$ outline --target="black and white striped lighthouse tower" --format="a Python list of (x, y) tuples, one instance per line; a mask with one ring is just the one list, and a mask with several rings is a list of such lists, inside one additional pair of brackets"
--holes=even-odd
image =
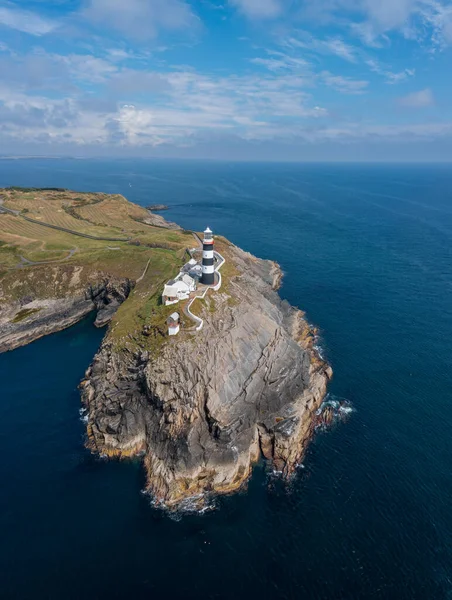
[(204, 232), (203, 249), (202, 270), (202, 274), (201, 283), (205, 285), (213, 285), (215, 281), (214, 268), (214, 243), (213, 234), (209, 227)]

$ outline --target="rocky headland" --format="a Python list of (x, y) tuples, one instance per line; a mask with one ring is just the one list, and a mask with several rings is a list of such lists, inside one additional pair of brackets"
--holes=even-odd
[[(119, 198), (98, 193), (82, 199), (73, 192), (58, 190), (39, 195), (36, 209), (36, 191), (5, 193), (5, 206), (16, 212), (0, 215), (4, 233), (2, 287), (0, 291), (0, 352), (10, 350), (73, 324), (96, 309), (96, 326), (110, 324), (103, 342), (80, 386), (83, 403), (87, 411), (87, 446), (95, 453), (112, 457), (143, 456), (148, 490), (157, 504), (174, 510), (189, 503), (202, 505), (211, 494), (227, 494), (244, 486), (258, 458), (264, 456), (283, 477), (290, 477), (301, 460), (313, 431), (317, 411), (323, 401), (332, 370), (315, 349), (315, 334), (302, 312), (281, 299), (277, 291), (283, 275), (277, 263), (258, 259), (219, 237), (215, 242), (226, 262), (222, 268), (223, 284), (219, 291), (210, 290), (204, 300), (196, 300), (191, 309), (205, 321), (200, 333), (183, 314), (181, 334), (174, 338), (167, 337), (166, 318), (174, 308), (160, 306), (162, 286), (186, 260), (187, 248), (197, 243), (193, 235), (159, 218), (155, 222), (148, 211)], [(21, 215), (26, 212), (35, 219), (25, 228)], [(59, 226), (36, 222), (57, 216)], [(45, 253), (46, 262), (36, 262), (36, 252)], [(55, 255), (56, 240), (62, 249)]]
[(253, 466), (261, 455), (272, 462), (276, 470), (286, 477), (291, 475), (302, 457), (311, 436), (315, 413), (322, 403), (332, 371), (313, 348), (314, 334), (301, 312), (280, 299), (276, 290), (281, 274), (279, 267), (271, 262), (260, 260), (231, 245), (227, 254), (237, 271), (226, 290), (215, 293), (201, 310), (204, 326), (202, 332), (166, 341), (155, 356), (144, 350), (117, 352), (107, 336), (81, 386), (82, 398), (89, 414), (88, 431), (90, 449), (109, 456), (129, 456), (143, 453), (149, 491), (158, 503), (174, 509), (188, 500), (202, 502), (212, 493), (228, 493), (238, 489), (247, 481)]

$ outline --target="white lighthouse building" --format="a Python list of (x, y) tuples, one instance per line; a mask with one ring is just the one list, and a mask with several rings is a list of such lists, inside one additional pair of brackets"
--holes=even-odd
[(212, 285), (215, 283), (214, 264), (214, 243), (213, 234), (209, 227), (204, 231), (203, 249), (202, 270), (202, 274), (201, 283), (205, 285)]

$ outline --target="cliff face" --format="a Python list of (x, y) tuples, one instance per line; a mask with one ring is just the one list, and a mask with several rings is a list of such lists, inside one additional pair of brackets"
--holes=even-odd
[(82, 398), (89, 412), (88, 436), (91, 449), (108, 455), (127, 456), (144, 452), (148, 489), (160, 504), (175, 508), (188, 498), (199, 498), (200, 502), (210, 492), (225, 493), (238, 489), (249, 477), (252, 466), (261, 454), (273, 461), (276, 469), (288, 477), (301, 459), (312, 430), (313, 416), (323, 400), (332, 371), (313, 349), (313, 335), (301, 312), (280, 299), (275, 289), (282, 275), (274, 263), (259, 260), (232, 246), (230, 253), (237, 275), (229, 279), (227, 288), (207, 297), (207, 305), (201, 308), (205, 325), (200, 333), (188, 332), (165, 342), (157, 354), (151, 355), (146, 350), (116, 351), (108, 335), (82, 383)]
[[(143, 452), (149, 490), (160, 504), (176, 508), (188, 498), (198, 498), (201, 503), (210, 492), (227, 493), (240, 487), (249, 477), (253, 463), (262, 455), (273, 462), (275, 468), (289, 477), (301, 458), (311, 434), (315, 412), (321, 403), (332, 371), (313, 349), (313, 333), (300, 312), (281, 300), (276, 292), (282, 273), (276, 264), (256, 259), (217, 237), (217, 250), (227, 259), (222, 267), (223, 285), (219, 292), (209, 291), (205, 300), (197, 300), (191, 309), (204, 320), (204, 329), (197, 333), (183, 314), (183, 331), (175, 338), (165, 337), (167, 309), (158, 304), (162, 286), (180, 267), (194, 242), (193, 235), (117, 195), (75, 193), (67, 190), (13, 190), (1, 190), (0, 243), (2, 247), (0, 297), (0, 352), (10, 350), (72, 325), (93, 310), (97, 310), (96, 326), (106, 325), (119, 310), (81, 386), (83, 400), (88, 410), (88, 445), (97, 452), (113, 456), (132, 456)], [(63, 256), (54, 248), (65, 248)]]
[(127, 279), (113, 279), (103, 278), (98, 283), (89, 286), (84, 289), (77, 289), (71, 294), (63, 298), (52, 297), (41, 299), (25, 298), (3, 305), (0, 314), (0, 353), (14, 349), (34, 341), (46, 335), (65, 329), (78, 322), (92, 311), (97, 310), (96, 326), (101, 327), (110, 321), (120, 304), (128, 298), (133, 284)]

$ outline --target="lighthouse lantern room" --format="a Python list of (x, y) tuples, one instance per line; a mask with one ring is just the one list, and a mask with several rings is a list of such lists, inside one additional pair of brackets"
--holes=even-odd
[(209, 226), (204, 232), (203, 249), (202, 270), (202, 274), (201, 283), (205, 285), (212, 285), (215, 283), (214, 264), (214, 243), (213, 234)]

